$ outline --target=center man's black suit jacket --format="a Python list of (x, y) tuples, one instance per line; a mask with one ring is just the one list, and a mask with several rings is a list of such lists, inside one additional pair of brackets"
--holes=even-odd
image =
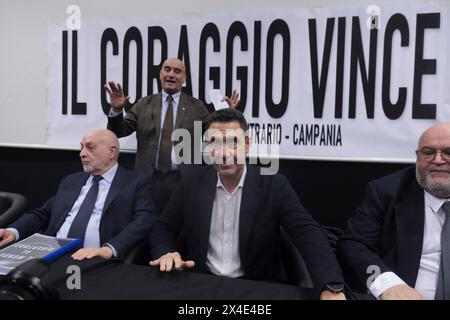
[[(328, 282), (343, 282), (340, 268), (324, 233), (308, 212), (301, 205), (296, 194), (285, 177), (278, 175), (261, 175), (259, 168), (248, 165), (242, 193), (239, 227), (239, 251), (245, 278), (254, 279), (270, 279), (279, 280), (280, 262), (280, 225), (285, 229), (305, 260), (316, 288), (320, 290)], [(216, 170), (211, 166), (203, 166), (183, 177), (168, 206), (152, 230), (150, 240), (152, 248), (152, 256), (155, 260), (165, 253), (178, 251), (176, 244), (177, 236), (181, 231), (186, 242), (185, 260), (195, 260), (197, 272), (209, 272), (206, 263), (210, 230), (211, 216), (218, 178)]]
[(424, 227), (424, 192), (416, 180), (415, 167), (409, 167), (400, 171), (373, 181), (368, 184), (364, 201), (349, 221), (347, 231), (338, 243), (338, 254), (346, 281), (356, 291), (367, 293), (367, 281), (369, 277), (375, 275), (373, 269), (367, 270), (368, 266), (377, 266), (381, 273), (391, 271), (395, 273), (409, 285), (414, 288), (419, 268), (422, 250)]
[[(111, 185), (105, 201), (99, 228), (101, 245), (108, 243), (116, 249), (120, 257), (124, 257), (137, 245), (145, 240), (156, 219), (151, 198), (151, 180), (142, 174), (125, 169), (119, 166)], [(61, 182), (55, 196), (46, 201), (41, 208), (28, 211), (20, 218), (9, 226), (18, 230), (21, 239), (44, 229), (46, 235), (55, 236), (78, 197), (82, 187), (86, 182), (90, 175), (84, 172), (78, 172), (65, 177)]]

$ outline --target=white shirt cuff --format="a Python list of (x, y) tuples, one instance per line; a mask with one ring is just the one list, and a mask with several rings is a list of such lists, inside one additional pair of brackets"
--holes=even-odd
[(369, 288), (370, 293), (376, 298), (379, 299), (381, 298), (381, 294), (388, 289), (396, 285), (402, 284), (406, 284), (404, 281), (393, 272), (385, 272), (376, 277), (376, 278), (372, 283), (372, 284)]
[(19, 239), (19, 233), (17, 229), (13, 228), (7, 228), (6, 230), (13, 232), (15, 235), (15, 241), (18, 241)]
[(114, 117), (118, 116), (118, 115), (123, 113), (121, 109), (121, 111), (115, 111), (113, 110), (115, 109), (111, 108), (108, 116), (110, 117)]
[(116, 249), (111, 245), (109, 243), (105, 243), (104, 247), (105, 246), (107, 246), (112, 250), (113, 254), (113, 257), (118, 257), (118, 253)]

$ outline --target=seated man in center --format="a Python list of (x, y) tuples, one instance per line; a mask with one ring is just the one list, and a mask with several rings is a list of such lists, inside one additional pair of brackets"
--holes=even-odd
[[(210, 114), (206, 120), (206, 136), (213, 165), (199, 167), (189, 175), (182, 178), (167, 207), (151, 231), (150, 240), (154, 260), (150, 262), (150, 266), (159, 266), (160, 270), (166, 272), (191, 268), (200, 272), (236, 278), (241, 277), (258, 280), (279, 280), (280, 262), (280, 226), (284, 228), (304, 258), (315, 286), (322, 299), (345, 299), (341, 271), (326, 237), (321, 228), (301, 205), (296, 194), (285, 177), (278, 175), (262, 175), (260, 168), (246, 164), (245, 159), (250, 147), (249, 137), (245, 135), (248, 126), (243, 114), (234, 109), (222, 109)], [(182, 257), (177, 246), (177, 239), (182, 231), (185, 249)]]

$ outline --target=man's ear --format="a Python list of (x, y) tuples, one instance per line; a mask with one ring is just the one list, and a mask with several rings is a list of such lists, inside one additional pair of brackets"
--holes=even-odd
[(245, 151), (247, 156), (249, 153), (250, 148), (251, 144), (251, 137), (248, 135), (246, 135), (245, 138)]
[(116, 158), (118, 150), (117, 149), (115, 146), (111, 146), (110, 149), (110, 158), (112, 159)]

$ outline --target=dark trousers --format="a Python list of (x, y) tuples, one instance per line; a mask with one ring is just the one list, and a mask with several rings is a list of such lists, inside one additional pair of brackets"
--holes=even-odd
[(158, 215), (161, 215), (164, 209), (169, 201), (171, 196), (178, 184), (180, 180), (180, 174), (179, 170), (172, 170), (164, 173), (154, 168), (152, 180), (153, 187), (152, 189), (154, 206)]

